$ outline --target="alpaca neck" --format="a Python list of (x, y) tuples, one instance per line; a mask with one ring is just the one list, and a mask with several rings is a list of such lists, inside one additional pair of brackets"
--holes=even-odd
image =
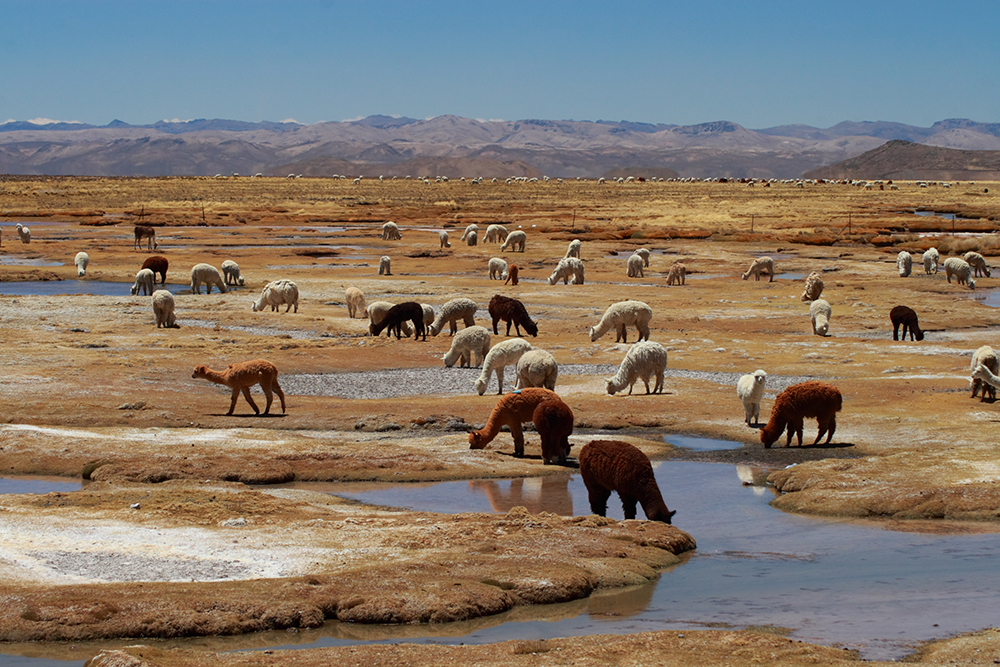
[(991, 370), (987, 367), (985, 365), (981, 365), (983, 376), (981, 379), (985, 382), (995, 387), (1000, 387), (1000, 376), (993, 374)]
[(502, 426), (505, 422), (504, 417), (505, 410), (494, 409), (483, 429), (479, 431), (482, 440), (486, 442), (492, 441), (499, 433)]
[(228, 373), (216, 371), (209, 368), (205, 368), (204, 373), (204, 378), (212, 382), (225, 385), (228, 385)]

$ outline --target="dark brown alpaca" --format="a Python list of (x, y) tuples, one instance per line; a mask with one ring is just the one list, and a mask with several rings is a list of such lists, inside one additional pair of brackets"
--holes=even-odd
[(411, 321), (414, 331), (414, 340), (421, 339), (426, 340), (426, 331), (423, 319), (424, 313), (421, 304), (414, 302), (405, 302), (394, 306), (387, 311), (385, 317), (377, 324), (371, 323), (369, 329), (371, 336), (378, 336), (382, 330), (388, 329), (387, 336), (391, 336), (394, 331), (398, 340), (402, 338), (402, 322)]
[(539, 403), (532, 414), (532, 420), (541, 439), (541, 447), (543, 462), (547, 465), (553, 462), (557, 462), (561, 465), (565, 465), (571, 446), (568, 440), (573, 431), (574, 416), (572, 411), (560, 398), (552, 398)]
[(518, 283), (518, 275), (519, 269), (516, 264), (510, 264), (508, 268), (508, 277), (504, 284), (510, 283), (512, 286), (516, 286)]
[(537, 325), (529, 316), (521, 301), (498, 294), (491, 299), (488, 309), (492, 318), (494, 334), (498, 334), (497, 326), (500, 320), (507, 321), (506, 336), (510, 335), (511, 324), (513, 323), (517, 336), (521, 336), (520, 327), (524, 327), (526, 333), (536, 338), (538, 330)]
[(155, 274), (159, 273), (161, 277), (161, 285), (165, 285), (166, 276), (169, 265), (168, 258), (161, 256), (150, 256), (142, 264), (141, 269), (151, 269), (154, 273), (154, 280), (155, 278)]
[(924, 335), (918, 324), (918, 318), (914, 310), (906, 306), (900, 305), (893, 308), (890, 312), (890, 318), (893, 325), (893, 340), (899, 340), (898, 335), (900, 326), (902, 326), (902, 333), (904, 342), (909, 329), (910, 339), (912, 342), (915, 336), (917, 341), (923, 341)]
[(522, 428), (523, 423), (532, 421), (535, 410), (539, 404), (545, 401), (559, 398), (555, 392), (542, 388), (526, 388), (503, 396), (495, 405), (484, 427), (469, 434), (470, 449), (484, 449), (499, 433), (502, 425), (506, 425), (510, 428), (516, 456), (522, 457), (524, 453), (524, 438)]
[(221, 372), (213, 370), (204, 365), (200, 365), (195, 368), (191, 378), (203, 378), (215, 383), (222, 384), (232, 388), (231, 404), (227, 415), (232, 415), (240, 392), (242, 392), (247, 401), (257, 415), (261, 414), (250, 393), (250, 387), (259, 383), (266, 397), (266, 406), (263, 414), (268, 415), (273, 399), (272, 391), (278, 395), (281, 403), (282, 413), (285, 413), (285, 398), (277, 380), (278, 372), (275, 365), (265, 359), (258, 359), (229, 365), (227, 369)]
[(155, 250), (158, 246), (155, 239), (155, 230), (152, 226), (136, 225), (134, 229), (134, 249), (141, 250), (142, 241), (144, 238), (147, 242), (147, 250)]
[(793, 434), (797, 434), (799, 447), (802, 443), (804, 418), (817, 418), (819, 431), (813, 445), (817, 444), (824, 434), (828, 434), (825, 443), (829, 443), (836, 429), (836, 413), (842, 409), (842, 396), (838, 389), (831, 385), (816, 381), (809, 381), (788, 387), (778, 395), (772, 407), (769, 422), (762, 428), (760, 438), (766, 449), (779, 439), (787, 425), (787, 437), (786, 446), (790, 446)]
[(597, 440), (584, 445), (579, 455), (580, 471), (588, 492), (591, 511), (600, 516), (606, 516), (607, 502), (612, 492), (620, 494), (625, 519), (635, 519), (637, 503), (641, 505), (648, 520), (670, 524), (675, 511), (669, 511), (658, 487), (649, 458), (637, 448), (623, 441)]

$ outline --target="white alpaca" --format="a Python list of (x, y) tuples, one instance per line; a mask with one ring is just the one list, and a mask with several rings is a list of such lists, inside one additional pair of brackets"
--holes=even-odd
[(650, 251), (646, 248), (639, 248), (634, 251), (634, 253), (632, 254), (640, 256), (643, 260), (644, 267), (648, 267), (649, 265)]
[(814, 271), (807, 277), (804, 290), (801, 299), (804, 303), (818, 300), (824, 288), (824, 283), (818, 272)]
[(234, 260), (225, 260), (221, 265), (226, 285), (237, 285), (241, 286), (245, 285), (245, 278), (240, 275), (240, 267)]
[(86, 275), (86, 270), (89, 264), (89, 257), (88, 253), (81, 251), (75, 256), (74, 263), (77, 268), (78, 273), (78, 277), (82, 277)]
[(757, 370), (752, 374), (747, 374), (740, 377), (737, 384), (737, 394), (744, 407), (746, 424), (750, 427), (752, 418), (755, 425), (759, 424), (760, 403), (764, 393), (766, 384), (766, 372), (762, 370)]
[(661, 344), (648, 341), (637, 343), (631, 347), (620, 365), (616, 375), (611, 378), (607, 378), (607, 393), (612, 395), (622, 390), (627, 386), (631, 395), (633, 386), (638, 379), (642, 379), (646, 388), (646, 393), (650, 394), (649, 379), (655, 375), (656, 381), (652, 393), (662, 393), (665, 371), (667, 364), (667, 351)]
[(981, 277), (979, 276), (991, 277), (990, 270), (986, 264), (985, 259), (981, 254), (973, 251), (969, 251), (962, 257), (972, 268), (974, 277)]
[(466, 239), (467, 245), (470, 247), (477, 246), (478, 242), (478, 232), (474, 230), (467, 234)]
[(388, 256), (382, 256), (380, 259), (378, 274), (381, 275), (391, 275), (391, 258)]
[(912, 257), (910, 253), (904, 250), (898, 253), (896, 261), (898, 272), (900, 277), (906, 277), (910, 276), (912, 269)]
[(380, 238), (383, 240), (401, 240), (401, 234), (396, 223), (392, 221), (388, 221), (382, 225), (382, 232)]
[(539, 349), (533, 349), (524, 353), (517, 362), (515, 389), (522, 389), (528, 387), (541, 387), (554, 390), (558, 376), (558, 365), (555, 359), (549, 352)]
[(491, 337), (489, 330), (481, 326), (472, 326), (464, 329), (454, 336), (450, 349), (442, 358), (446, 367), (452, 367), (458, 360), (460, 367), (478, 366), (482, 364), (490, 349)]
[(510, 233), (500, 249), (501, 252), (509, 248), (515, 252), (524, 252), (526, 241), (526, 233), (522, 231), (518, 230)]
[(474, 382), (474, 387), (479, 395), (483, 395), (491, 376), (495, 371), (498, 383), (498, 394), (503, 394), (503, 388), (504, 370), (506, 366), (515, 364), (524, 353), (532, 349), (531, 344), (520, 338), (515, 338), (503, 341), (493, 346), (489, 351), (483, 363), (481, 375)]
[(485, 235), (483, 239), (484, 243), (501, 243), (505, 241), (509, 233), (505, 226), (497, 224), (493, 224), (488, 227)]
[(272, 312), (277, 311), (279, 305), (286, 305), (286, 313), (294, 307), (294, 312), (297, 313), (299, 297), (299, 292), (296, 283), (282, 279), (268, 283), (264, 288), (258, 300), (252, 304), (252, 311), (256, 312), (261, 311), (270, 305)]
[(774, 280), (774, 266), (772, 258), (764, 256), (754, 259), (751, 263), (747, 271), (742, 275), (742, 279), (746, 280), (752, 275), (756, 281), (759, 281), (761, 273), (766, 273), (769, 277), (769, 282)]
[(569, 243), (567, 250), (564, 256), (566, 258), (573, 257), (580, 258), (581, 248), (582, 244), (580, 240), (575, 239)]
[(627, 277), (644, 277), (643, 266), (644, 266), (642, 257), (636, 253), (627, 258)]
[(936, 248), (931, 248), (923, 253), (922, 258), (925, 274), (929, 275), (932, 273), (938, 273), (939, 254)]
[(199, 294), (201, 284), (205, 284), (207, 289), (206, 293), (210, 294), (213, 286), (217, 287), (221, 293), (227, 292), (223, 277), (219, 270), (212, 266), (206, 263), (199, 263), (194, 266), (191, 271), (191, 290), (193, 294)]
[(948, 283), (951, 283), (951, 277), (955, 275), (956, 281), (959, 285), (967, 284), (970, 289), (975, 289), (976, 283), (972, 276), (972, 270), (969, 264), (962, 259), (952, 257), (945, 259), (944, 265)]
[(451, 335), (455, 335), (458, 329), (457, 324), (458, 320), (462, 320), (467, 328), (475, 325), (475, 314), (478, 308), (475, 302), (467, 298), (458, 298), (447, 301), (443, 306), (441, 310), (428, 328), (427, 333), (432, 336), (437, 336), (443, 328), (445, 323), (449, 324)]
[(616, 342), (627, 342), (627, 327), (632, 326), (637, 328), (640, 341), (649, 339), (649, 323), (652, 317), (652, 309), (645, 302), (630, 300), (611, 304), (606, 310), (597, 326), (590, 328), (590, 337), (592, 342), (596, 341), (612, 328), (616, 331)]
[(173, 295), (168, 290), (155, 290), (152, 295), (152, 305), (157, 328), (178, 328), (174, 311), (175, 303)]
[(463, 235), (460, 239), (460, 241), (466, 241), (469, 234), (474, 232), (478, 234), (478, 225), (474, 223), (467, 226), (464, 231)]
[(364, 312), (366, 308), (366, 303), (365, 298), (361, 290), (352, 286), (345, 288), (345, 298), (347, 305), (350, 318), (354, 319), (359, 312)]
[(682, 263), (678, 261), (671, 265), (667, 279), (667, 285), (670, 286), (677, 284), (683, 286), (686, 280), (686, 266)]
[(489, 271), (489, 279), (491, 280), (495, 279), (506, 280), (508, 275), (508, 265), (505, 259), (498, 258), (491, 258), (488, 265)]
[(997, 383), (996, 373), (1000, 373), (1000, 357), (990, 345), (984, 345), (977, 349), (972, 356), (970, 367), (971, 371), (970, 385), (972, 390), (971, 397), (975, 398), (980, 389), (982, 393), (981, 401), (985, 401), (988, 397), (995, 399)]
[(829, 303), (825, 300), (821, 299), (817, 299), (811, 303), (809, 311), (812, 323), (813, 333), (820, 336), (827, 336), (829, 329), (829, 323), (832, 311)]
[(567, 285), (572, 278), (572, 284), (584, 284), (585, 278), (585, 271), (583, 262), (579, 259), (570, 257), (561, 259), (554, 271), (547, 280), (550, 285), (555, 285), (560, 279)]
[(155, 273), (150, 269), (146, 268), (139, 271), (136, 275), (135, 282), (131, 288), (131, 295), (137, 295), (141, 290), (143, 295), (150, 295), (154, 292), (155, 278)]
[(29, 228), (18, 223), (16, 226), (16, 230), (19, 237), (22, 243), (26, 244), (30, 244), (31, 237), (31, 233)]
[(439, 231), (440, 248), (450, 248), (451, 244), (449, 240), (449, 235), (447, 231)]

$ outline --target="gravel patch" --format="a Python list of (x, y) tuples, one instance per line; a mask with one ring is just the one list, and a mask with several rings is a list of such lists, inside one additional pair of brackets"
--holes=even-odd
[(167, 558), (130, 553), (106, 552), (71, 552), (63, 551), (37, 552), (27, 553), (39, 566), (69, 577), (78, 577), (88, 581), (100, 582), (149, 581), (213, 581), (251, 578), (257, 575), (255, 568), (230, 560), (208, 559)]

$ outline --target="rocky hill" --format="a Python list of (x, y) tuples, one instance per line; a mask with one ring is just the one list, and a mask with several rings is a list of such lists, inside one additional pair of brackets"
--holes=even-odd
[(807, 172), (805, 177), (836, 179), (848, 178), (863, 179), (939, 180), (1000, 180), (1000, 150), (962, 150), (923, 145), (901, 140), (893, 140), (853, 158), (825, 167)]

